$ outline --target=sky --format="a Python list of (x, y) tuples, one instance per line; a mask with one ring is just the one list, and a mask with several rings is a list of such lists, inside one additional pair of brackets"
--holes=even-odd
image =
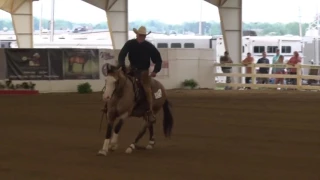
[[(202, 0), (129, 0), (129, 21), (142, 20), (158, 20), (170, 24), (180, 24), (189, 21), (199, 21), (200, 19), (204, 21), (220, 21), (217, 7), (214, 6)], [(303, 23), (308, 23), (313, 20), (318, 9), (320, 10), (320, 3), (316, 0), (243, 0), (243, 22), (281, 22), (283, 23), (295, 21), (299, 21), (300, 14)], [(80, 0), (55, 0), (55, 19), (62, 19), (75, 22), (90, 23), (95, 24), (106, 21), (106, 16), (104, 11)], [(41, 11), (41, 2), (43, 9), (43, 18), (50, 19), (51, 13), (51, 0), (41, 0), (39, 1), (35, 1), (33, 8), (34, 16), (40, 17)], [(10, 14), (2, 11), (0, 14), (0, 19), (6, 19), (10, 18)], [(299, 14), (299, 6), (301, 12)]]

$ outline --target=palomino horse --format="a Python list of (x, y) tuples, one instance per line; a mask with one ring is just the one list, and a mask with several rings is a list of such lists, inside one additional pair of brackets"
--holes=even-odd
[[(143, 89), (136, 75), (131, 76), (124, 73), (121, 68), (107, 64), (107, 72), (105, 90), (103, 96), (103, 100), (107, 102), (106, 110), (108, 122), (107, 125), (107, 130), (102, 149), (98, 153), (98, 155), (107, 155), (108, 151), (117, 149), (118, 145), (118, 135), (125, 119), (129, 117), (143, 117), (144, 120), (142, 128), (133, 142), (126, 150), (126, 153), (130, 153), (139, 146), (137, 146), (138, 141), (142, 138), (148, 128), (150, 136), (148, 145), (145, 148), (150, 149), (154, 148), (155, 142), (153, 124), (149, 122), (146, 115), (146, 111), (148, 106)], [(164, 87), (159, 81), (152, 79), (151, 83), (152, 89), (154, 95), (153, 110), (156, 115), (162, 108), (164, 115), (163, 124), (164, 136), (170, 137), (173, 125), (173, 119)], [(119, 121), (115, 126), (113, 131), (114, 122), (118, 119)]]

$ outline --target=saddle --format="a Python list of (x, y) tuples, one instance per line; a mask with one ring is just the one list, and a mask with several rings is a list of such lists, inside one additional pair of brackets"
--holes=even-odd
[(131, 70), (127, 75), (128, 79), (132, 82), (135, 95), (135, 100), (136, 104), (139, 104), (143, 102), (141, 101), (146, 101), (146, 98), (144, 89), (141, 82), (140, 72), (137, 70)]

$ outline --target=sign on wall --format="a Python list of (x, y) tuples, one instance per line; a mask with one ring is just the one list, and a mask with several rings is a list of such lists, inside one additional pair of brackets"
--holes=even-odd
[(64, 79), (99, 79), (100, 74), (99, 67), (99, 51), (95, 49), (63, 49), (62, 51), (63, 75)]
[(117, 56), (115, 50), (111, 49), (102, 49), (104, 50), (99, 50), (99, 55), (100, 69), (100, 73), (101, 77), (105, 77), (107, 75), (107, 71), (106, 64), (109, 64), (116, 65), (116, 63), (118, 55)]
[(0, 80), (6, 79), (6, 66), (5, 49), (0, 49)]
[(50, 80), (61, 80), (63, 79), (62, 56), (62, 50), (60, 49), (48, 49), (49, 64), (49, 68)]
[(49, 70), (48, 66), (49, 62), (48, 61), (47, 50), (45, 49), (6, 49), (5, 52), (6, 56), (7, 68), (7, 78), (9, 78), (13, 80), (49, 80), (50, 78)]

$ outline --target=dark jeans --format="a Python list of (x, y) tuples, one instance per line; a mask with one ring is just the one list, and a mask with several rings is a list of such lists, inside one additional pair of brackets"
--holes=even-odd
[[(257, 78), (258, 80), (258, 84), (269, 84), (269, 79), (270, 78), (261, 77)], [(259, 72), (259, 74), (269, 74), (269, 72)]]
[[(253, 80), (252, 79), (251, 77), (245, 77), (245, 82), (246, 84), (250, 84), (252, 82), (249, 82)], [(246, 87), (247, 89), (251, 89), (251, 87)]]
[[(295, 78), (288, 78), (289, 84), (296, 85), (297, 85), (297, 79)], [(292, 75), (296, 75), (298, 73), (296, 72), (289, 72), (288, 74)]]
[[(231, 68), (229, 69), (222, 69), (223, 73), (232, 73), (232, 69)], [(232, 80), (230, 76), (227, 76), (226, 79), (226, 83), (228, 84), (232, 82)], [(227, 86), (226, 85), (225, 90), (230, 90), (233, 88), (231, 86)]]

